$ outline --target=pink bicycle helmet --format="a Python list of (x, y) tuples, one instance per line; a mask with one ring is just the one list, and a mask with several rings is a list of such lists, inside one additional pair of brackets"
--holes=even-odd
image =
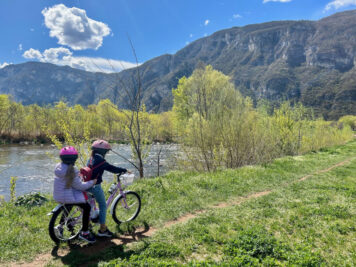
[(60, 155), (78, 155), (78, 153), (76, 149), (72, 146), (65, 146), (67, 147), (63, 147), (60, 151)]
[(97, 140), (93, 142), (91, 148), (92, 149), (94, 153), (98, 153), (102, 155), (103, 157), (110, 149), (111, 151), (111, 147), (110, 145), (107, 141), (103, 140)]
[(60, 157), (63, 163), (68, 164), (74, 164), (78, 157), (78, 153), (76, 149), (74, 147), (70, 146), (65, 146), (67, 147), (63, 147), (60, 151)]
[(111, 146), (110, 145), (107, 141), (103, 140), (98, 140), (94, 141), (92, 145), (92, 149), (98, 149), (96, 148), (100, 149), (111, 150)]

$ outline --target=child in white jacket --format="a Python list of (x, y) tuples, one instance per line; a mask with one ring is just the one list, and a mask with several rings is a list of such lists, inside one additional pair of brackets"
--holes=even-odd
[(91, 207), (87, 202), (84, 195), (83, 191), (84, 191), (92, 187), (96, 182), (96, 180), (92, 180), (87, 182), (83, 182), (79, 176), (79, 172), (74, 166), (75, 162), (78, 157), (78, 151), (73, 147), (69, 146), (61, 149), (60, 152), (60, 157), (62, 162), (57, 164), (54, 171), (55, 175), (54, 183), (53, 196), (54, 200), (58, 202), (66, 204), (65, 206), (69, 213), (74, 205), (78, 206), (83, 210), (83, 214), (82, 223), (83, 225), (81, 233), (79, 234), (79, 238), (90, 243), (94, 243), (96, 241), (94, 236), (88, 231), (90, 211)]

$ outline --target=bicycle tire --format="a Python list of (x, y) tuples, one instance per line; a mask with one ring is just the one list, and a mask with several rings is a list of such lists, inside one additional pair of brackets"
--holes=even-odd
[[(139, 196), (136, 192), (130, 191), (129, 191), (125, 193), (126, 195), (126, 200), (129, 207), (129, 209), (127, 209), (125, 203), (123, 203), (123, 196), (121, 195), (118, 200), (114, 203), (112, 216), (114, 221), (118, 224), (131, 221), (135, 219), (138, 215), (140, 211), (141, 207), (141, 200)], [(134, 208), (130, 213), (129, 210), (131, 207)], [(128, 215), (128, 219), (127, 217), (123, 215)]]
[[(60, 207), (57, 211), (53, 213), (49, 223), (49, 227), (48, 228), (51, 239), (57, 244), (63, 242), (67, 242), (76, 238), (79, 234), (82, 228), (82, 209), (74, 204), (71, 209), (67, 215), (64, 206)], [(57, 227), (61, 227), (62, 231), (61, 233)], [(71, 216), (73, 218), (67, 218)]]

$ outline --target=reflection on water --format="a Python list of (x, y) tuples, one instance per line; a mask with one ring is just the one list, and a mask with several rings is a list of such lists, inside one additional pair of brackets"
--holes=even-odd
[[(26, 146), (13, 145), (9, 146), (0, 146), (0, 195), (3, 195), (7, 201), (10, 195), (10, 177), (14, 176), (18, 177), (16, 184), (16, 195), (18, 196), (32, 192), (52, 192), (53, 180), (54, 176), (53, 172), (55, 166), (58, 161), (58, 148), (50, 146), (38, 146), (28, 145)], [(145, 176), (155, 176), (157, 173), (157, 156), (160, 150), (160, 175), (175, 167), (172, 164), (172, 159), (178, 147), (174, 145), (152, 145), (145, 167)], [(111, 164), (132, 170), (138, 175), (131, 164), (113, 153), (108, 153), (105, 159)], [(126, 158), (130, 158), (131, 153), (131, 149), (129, 145), (113, 145), (113, 150), (118, 152)], [(105, 172), (103, 179), (110, 182), (113, 178), (112, 174)]]

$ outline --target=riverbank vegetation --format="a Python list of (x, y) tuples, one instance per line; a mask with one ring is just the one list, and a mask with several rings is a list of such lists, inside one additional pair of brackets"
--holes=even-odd
[[(346, 144), (299, 156), (278, 158), (267, 164), (210, 172), (173, 172), (163, 177), (139, 180), (129, 188), (139, 193), (142, 199), (142, 211), (136, 221), (118, 226), (108, 217), (109, 227), (119, 233), (132, 233), (135, 229), (152, 228), (160, 229), (150, 238), (144, 239), (136, 244), (122, 245), (114, 245), (101, 251), (101, 245), (106, 242), (100, 238), (94, 248), (89, 247), (87, 252), (84, 248), (62, 246), (62, 253), (55, 258), (49, 255), (58, 250), (49, 238), (47, 230), (49, 219), (46, 214), (57, 204), (51, 198), (40, 207), (16, 206), (10, 202), (0, 204), (0, 265), (16, 261), (33, 261), (38, 254), (48, 253), (48, 266), (59, 266), (63, 264), (71, 266), (101, 262), (101, 266), (157, 266), (189, 264), (199, 266), (244, 265), (249, 264), (313, 266), (323, 265), (353, 265), (356, 261), (354, 257), (356, 232), (355, 196), (356, 180), (356, 140)], [(202, 212), (187, 222), (167, 227), (166, 223), (176, 219), (187, 213), (193, 213), (198, 211)], [(259, 198), (246, 198), (258, 192), (268, 192)], [(326, 172), (318, 173), (341, 162), (345, 164)], [(220, 203), (233, 203), (237, 205), (213, 207)], [(133, 240), (131, 235), (123, 237), (122, 241)], [(313, 174), (304, 181), (299, 180), (309, 174)], [(236, 200), (244, 200), (239, 205)]]
[[(108, 99), (102, 100), (96, 105), (91, 105), (84, 107), (79, 105), (69, 106), (64, 102), (60, 101), (54, 105), (40, 106), (35, 104), (26, 106), (15, 102), (7, 95), (0, 95), (0, 138), (5, 142), (33, 141), (38, 142), (51, 142), (47, 135), (55, 135), (61, 140), (65, 140), (65, 135), (69, 133), (74, 138), (82, 138), (88, 135), (91, 138), (103, 138), (119, 142), (128, 143), (129, 139), (127, 129), (129, 120), (127, 115), (131, 112), (127, 110), (120, 110)], [(172, 141), (173, 136), (171, 122), (171, 112), (159, 114), (151, 114), (144, 111), (140, 113), (143, 129), (149, 133), (148, 141), (163, 141), (167, 142)]]
[[(134, 149), (137, 145), (137, 135), (140, 141), (139, 148), (153, 142), (176, 142), (184, 152), (178, 160), (182, 168), (200, 171), (212, 171), (222, 168), (235, 168), (246, 165), (264, 163), (285, 155), (298, 155), (325, 147), (343, 143), (353, 138), (353, 130), (356, 126), (356, 116), (345, 116), (334, 122), (326, 121), (320, 118), (315, 118), (312, 110), (297, 103), (284, 102), (277, 108), (262, 100), (255, 108), (250, 98), (242, 96), (228, 77), (210, 66), (197, 68), (190, 77), (183, 77), (173, 91), (174, 103), (172, 111), (159, 114), (151, 114), (145, 111), (144, 105), (139, 105), (131, 111), (118, 109), (109, 99), (101, 100), (98, 104), (85, 107), (78, 105), (72, 107), (61, 101), (53, 106), (23, 105), (12, 101), (5, 95), (0, 95), (0, 136), (11, 139), (56, 140), (73, 144), (86, 142), (98, 138), (113, 140), (130, 143)], [(144, 158), (145, 151), (138, 152), (133, 149), (134, 158)], [(132, 113), (137, 111), (137, 115), (133, 121)]]

